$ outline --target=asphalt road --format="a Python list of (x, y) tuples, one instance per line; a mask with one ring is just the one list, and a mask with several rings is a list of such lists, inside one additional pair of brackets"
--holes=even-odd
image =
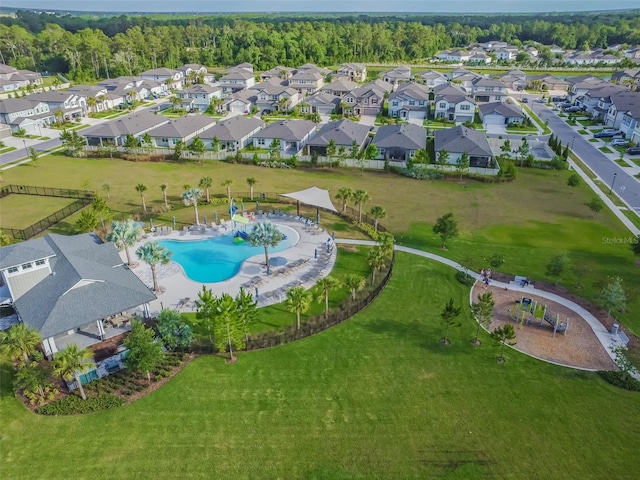
[(551, 110), (543, 104), (534, 102), (530, 106), (543, 122), (548, 120), (548, 125), (552, 132), (559, 137), (564, 145), (573, 143), (573, 150), (580, 158), (586, 164), (609, 186), (613, 185), (615, 192), (629, 204), (640, 215), (640, 183), (626, 172), (612, 160), (605, 155), (584, 136), (577, 133)]
[[(2, 165), (19, 160), (26, 157), (27, 155), (24, 148), (17, 148), (19, 149), (0, 155), (0, 165)], [(61, 142), (59, 138), (53, 138), (37, 144), (33, 147), (36, 151), (40, 152), (61, 146)]]

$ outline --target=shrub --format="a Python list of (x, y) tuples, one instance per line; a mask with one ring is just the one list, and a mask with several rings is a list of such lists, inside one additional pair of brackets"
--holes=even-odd
[(74, 395), (70, 395), (60, 400), (36, 409), (36, 413), (44, 415), (68, 415), (90, 413), (114, 408), (122, 406), (125, 402), (122, 398), (114, 395), (106, 394), (100, 394), (83, 400), (79, 397)]
[(458, 271), (456, 274), (456, 280), (460, 283), (466, 286), (470, 287), (475, 283), (475, 279), (470, 275), (467, 273), (462, 271)]
[(431, 180), (435, 180), (444, 178), (444, 175), (440, 172), (436, 170), (428, 168), (424, 166), (414, 164), (409, 168), (400, 168), (399, 173), (404, 176), (411, 178), (422, 180), (426, 179)]
[(632, 375), (625, 371), (618, 371), (608, 370), (606, 371), (597, 371), (598, 375), (602, 377), (604, 380), (613, 385), (630, 391), (640, 391), (640, 382), (633, 377)]

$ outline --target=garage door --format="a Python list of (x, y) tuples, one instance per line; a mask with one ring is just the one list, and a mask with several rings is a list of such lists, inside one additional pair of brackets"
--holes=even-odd
[(488, 125), (503, 125), (504, 123), (504, 117), (495, 115), (485, 115), (483, 118), (483, 123), (487, 124)]
[(456, 122), (471, 122), (473, 121), (473, 117), (468, 115), (458, 115), (456, 118)]
[(424, 111), (410, 111), (409, 114), (409, 118), (412, 119), (424, 119), (426, 115), (426, 112)]
[(233, 113), (240, 114), (244, 114), (245, 112), (245, 106), (241, 104), (239, 105), (232, 105), (234, 104), (230, 105), (230, 111)]

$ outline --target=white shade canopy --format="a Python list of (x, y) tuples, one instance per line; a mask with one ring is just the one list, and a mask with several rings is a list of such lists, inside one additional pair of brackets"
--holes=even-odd
[(332, 203), (328, 190), (321, 189), (317, 187), (312, 187), (307, 189), (282, 195), (282, 196), (294, 199), (304, 204), (322, 208), (335, 212), (339, 212)]

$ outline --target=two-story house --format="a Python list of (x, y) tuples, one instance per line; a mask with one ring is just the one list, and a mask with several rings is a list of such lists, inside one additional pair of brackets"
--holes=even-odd
[(322, 87), (322, 91), (339, 97), (343, 97), (352, 91), (358, 88), (358, 84), (350, 80), (344, 80), (340, 79), (332, 82)]
[(367, 115), (376, 115), (382, 111), (384, 103), (385, 96), (389, 95), (393, 88), (393, 85), (383, 80), (378, 79), (370, 82), (359, 87), (350, 92), (343, 97), (343, 102), (344, 106), (343, 113), (356, 116)]
[(640, 87), (640, 69), (625, 69), (625, 70), (613, 73), (611, 78), (611, 82), (614, 83), (627, 86), (630, 88), (636, 88)]
[[(138, 100), (142, 100), (148, 98), (152, 93), (147, 86), (152, 85), (158, 94), (169, 91), (169, 85), (163, 82), (161, 83), (154, 80), (143, 79), (138, 77), (124, 76), (112, 79), (108, 79), (98, 82), (98, 86), (105, 88), (114, 98), (121, 97), (123, 102)], [(146, 83), (151, 81), (152, 84)]]
[(200, 83), (209, 84), (215, 84), (215, 74), (209, 73), (207, 67), (199, 64), (186, 64), (176, 69), (183, 73), (183, 77), (185, 80), (185, 84), (196, 84)]
[(485, 78), (477, 78), (472, 83), (472, 97), (478, 102), (490, 102), (503, 101), (507, 96), (507, 87), (503, 82), (497, 79)]
[(432, 70), (427, 71), (418, 73), (415, 77), (416, 81), (424, 84), (431, 88), (439, 85), (446, 84), (449, 82), (448, 78), (443, 74), (439, 72)]
[(253, 73), (245, 68), (235, 68), (224, 75), (218, 80), (223, 94), (228, 95), (247, 89), (255, 85), (255, 78)]
[(444, 50), (437, 54), (437, 58), (442, 61), (451, 62), (461, 63), (469, 61), (470, 57), (470, 53), (465, 50), (455, 49), (453, 50)]
[(44, 102), (22, 98), (16, 99), (7, 99), (0, 101), (0, 123), (9, 125), (14, 132), (16, 132), (22, 129), (28, 134), (39, 134), (41, 128), (50, 126), (55, 120), (54, 113), (50, 111), (49, 105)]
[(601, 87), (589, 90), (588, 92), (577, 99), (575, 104), (580, 107), (589, 114), (592, 118), (604, 121), (612, 101), (612, 96), (618, 93), (628, 92), (628, 88), (618, 85), (607, 84)]
[(138, 76), (142, 79), (155, 81), (167, 85), (170, 89), (179, 90), (184, 87), (185, 80), (184, 71), (162, 67), (141, 72)]
[(297, 90), (302, 96), (309, 96), (319, 91), (324, 86), (324, 77), (323, 73), (315, 68), (307, 68), (303, 69), (298, 69), (289, 79), (289, 86)]
[(297, 90), (281, 83), (279, 83), (279, 79), (274, 78), (269, 81), (261, 82), (250, 88), (256, 93), (256, 99), (255, 103), (260, 113), (270, 113), (278, 111), (286, 112), (290, 110), (300, 103), (303, 97)]
[(470, 71), (465, 68), (460, 67), (453, 69), (450, 75), (450, 79), (452, 83), (460, 85), (467, 91), (470, 92), (472, 91), (472, 82), (477, 79), (482, 77), (479, 75)]
[(623, 132), (626, 138), (632, 139), (635, 130), (640, 123), (640, 92), (632, 92), (626, 91), (612, 95), (610, 99), (611, 103), (607, 111), (605, 119), (606, 125)]
[(395, 87), (401, 83), (410, 82), (412, 81), (411, 68), (407, 66), (398, 66), (393, 69), (382, 72), (377, 77), (389, 83)]
[(507, 45), (507, 46), (494, 50), (494, 52), (498, 60), (505, 61), (510, 61), (515, 60), (518, 53), (518, 47)]
[(11, 66), (5, 65), (3, 62), (0, 66), (0, 92), (7, 92), (24, 88), (30, 85), (36, 86), (41, 85), (43, 81), (40, 74), (29, 70), (19, 70)]
[(449, 121), (460, 122), (473, 122), (475, 114), (476, 103), (471, 97), (467, 96), (465, 92), (459, 86), (452, 84), (447, 85), (441, 85), (433, 89), (434, 99), (434, 118), (443, 118)]
[(290, 67), (285, 67), (280, 65), (265, 71), (261, 73), (259, 77), (261, 82), (270, 80), (275, 78), (281, 81), (287, 81), (293, 74), (295, 70)]
[(308, 145), (309, 154), (316, 153), (323, 156), (327, 155), (327, 148), (332, 142), (337, 149), (344, 148), (348, 153), (355, 144), (359, 152), (366, 146), (370, 129), (369, 126), (359, 124), (347, 119), (342, 119), (325, 124), (321, 127), (313, 138), (309, 140)]
[(222, 91), (220, 87), (208, 85), (209, 84), (193, 84), (176, 93), (176, 96), (183, 101), (182, 106), (187, 110), (198, 111), (202, 112), (208, 109), (214, 99), (220, 99), (222, 96)]
[(269, 124), (266, 128), (262, 129), (253, 136), (253, 146), (256, 148), (270, 148), (274, 140), (278, 140), (280, 144), (280, 152), (284, 154), (298, 154), (307, 144), (310, 139), (315, 135), (316, 129), (316, 125), (314, 122), (305, 120), (284, 120)]
[(389, 95), (388, 110), (391, 117), (404, 119), (413, 118), (426, 118), (430, 106), (429, 97), (430, 92), (427, 86), (413, 82), (411, 83), (403, 83), (397, 89)]
[(96, 113), (105, 111), (116, 107), (125, 102), (125, 99), (120, 95), (108, 91), (105, 87), (94, 85), (75, 85), (67, 90), (67, 92), (73, 93), (85, 99), (87, 106), (88, 113)]
[(605, 80), (591, 75), (582, 75), (584, 76), (573, 77), (569, 77), (564, 80), (570, 84), (570, 89), (568, 95), (567, 94), (568, 101), (573, 102), (577, 100), (588, 92), (593, 89), (599, 88), (609, 84)]
[(509, 89), (517, 91), (521, 91), (526, 88), (527, 80), (527, 75), (522, 71), (518, 69), (513, 69), (503, 74), (494, 76), (497, 78)]
[(87, 104), (86, 98), (68, 90), (48, 90), (50, 91), (30, 94), (26, 98), (31, 100), (48, 104), (50, 110), (55, 115), (59, 110), (61, 117), (68, 121), (78, 117), (87, 115)]
[(341, 79), (344, 79), (359, 83), (365, 82), (367, 78), (367, 69), (364, 64), (356, 63), (344, 63), (338, 67), (337, 71), (335, 76)]

